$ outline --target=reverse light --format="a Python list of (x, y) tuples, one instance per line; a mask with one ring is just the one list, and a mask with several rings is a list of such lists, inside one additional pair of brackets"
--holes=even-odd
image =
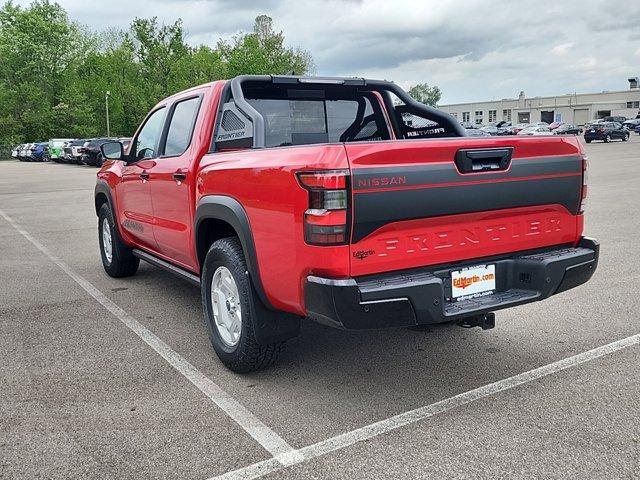
[(347, 214), (348, 204), (348, 180), (349, 174), (348, 170), (326, 170), (324, 171), (302, 172), (297, 173), (299, 184), (309, 192), (309, 206), (304, 215), (304, 234), (306, 243), (313, 245), (320, 245), (325, 246), (346, 244), (348, 232), (348, 218)]
[(588, 187), (588, 159), (587, 155), (583, 154), (582, 157), (582, 166), (583, 176), (581, 197), (581, 201), (578, 213), (580, 214), (584, 213), (587, 201)]

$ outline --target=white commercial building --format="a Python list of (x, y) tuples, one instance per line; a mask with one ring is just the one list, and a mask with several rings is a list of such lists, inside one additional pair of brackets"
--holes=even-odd
[(451, 114), (461, 122), (469, 122), (478, 125), (501, 121), (509, 121), (515, 123), (531, 123), (541, 121), (549, 123), (557, 121), (582, 125), (591, 120), (608, 116), (623, 116), (627, 118), (635, 118), (640, 112), (640, 91), (638, 78), (629, 78), (630, 89), (618, 91), (607, 91), (599, 93), (571, 94), (543, 97), (526, 97), (522, 91), (517, 99), (507, 99), (469, 103), (442, 105), (438, 108)]

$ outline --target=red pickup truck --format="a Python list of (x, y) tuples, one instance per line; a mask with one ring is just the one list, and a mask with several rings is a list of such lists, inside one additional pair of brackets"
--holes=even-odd
[(301, 317), (346, 329), (405, 327), (448, 322), (491, 329), (495, 310), (543, 299), (586, 282), (598, 266), (598, 242), (582, 236), (587, 160), (577, 137), (468, 137), (453, 116), (417, 102), (392, 82), (363, 79), (278, 76), (242, 76), (189, 89), (162, 101), (148, 114), (126, 151), (120, 142), (104, 143), (101, 154), (107, 160), (98, 174), (95, 197), (102, 262), (110, 277), (133, 276), (141, 259), (170, 271), (199, 286), (211, 343), (222, 362), (236, 372), (248, 372), (274, 362), (284, 342), (299, 333)]

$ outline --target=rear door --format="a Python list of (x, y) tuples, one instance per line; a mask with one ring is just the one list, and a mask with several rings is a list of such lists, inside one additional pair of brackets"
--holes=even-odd
[(578, 225), (577, 212), (581, 200), (582, 176), (582, 158), (578, 141), (573, 137), (559, 137), (495, 138), (458, 138), (423, 140), (408, 140), (345, 145), (352, 176), (352, 217), (351, 272), (354, 276), (457, 261), (574, 242)]
[(192, 139), (202, 99), (201, 93), (179, 99), (169, 107), (168, 122), (162, 141), (162, 154), (149, 172), (150, 176), (149, 180), (154, 219), (153, 223), (154, 235), (159, 253), (169, 260), (193, 271), (197, 271), (196, 256), (193, 250), (194, 246), (192, 231), (193, 208), (195, 201), (192, 197), (194, 190), (192, 183), (194, 179), (193, 160), (196, 154)]

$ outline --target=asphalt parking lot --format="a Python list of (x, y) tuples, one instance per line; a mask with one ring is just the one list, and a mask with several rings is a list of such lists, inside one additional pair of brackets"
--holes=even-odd
[[(400, 330), (347, 333), (307, 322), (275, 368), (243, 377), (229, 372), (218, 361), (209, 344), (202, 319), (199, 290), (150, 265), (142, 264), (137, 276), (118, 280), (107, 277), (100, 263), (92, 196), (96, 169), (68, 165), (0, 161), (0, 478), (143, 478), (208, 479), (224, 475), (228, 478), (447, 478), (640, 478), (640, 321), (640, 268), (638, 196), (640, 189), (640, 137), (633, 134), (631, 141), (585, 145), (591, 164), (586, 233), (602, 242), (600, 264), (590, 283), (546, 301), (498, 312), (495, 330), (434, 327), (426, 331)], [(274, 461), (274, 451), (284, 454)]]

